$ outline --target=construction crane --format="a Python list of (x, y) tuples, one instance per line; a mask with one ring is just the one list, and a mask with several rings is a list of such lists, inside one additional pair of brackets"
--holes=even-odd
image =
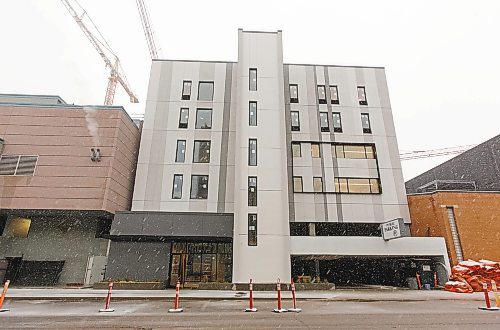
[(418, 159), (425, 158), (441, 156), (450, 155), (460, 154), (476, 146), (477, 145), (467, 145), (463, 146), (453, 147), (439, 149), (427, 150), (415, 151), (411, 151), (400, 153), (400, 160), (402, 161)]
[[(110, 69), (110, 74), (108, 81), (104, 103), (106, 105), (113, 105), (113, 104), (117, 83), (119, 83), (128, 94), (132, 103), (138, 103), (138, 99), (131, 89), (131, 88), (121, 67), (119, 58), (113, 51), (100, 32), (87, 13), (79, 3), (75, 0), (61, 0), (61, 1), (96, 50), (104, 61), (106, 67)], [(80, 15), (75, 8), (79, 7)], [(93, 34), (91, 31), (92, 26), (95, 31)], [(88, 22), (84, 22), (85, 18)]]
[(140, 16), (144, 32), (147, 42), (150, 54), (152, 59), (156, 59), (159, 58), (159, 52), (160, 54), (159, 47), (157, 51), (155, 36), (152, 24), (151, 23), (146, 5), (145, 6), (144, 0), (136, 0), (136, 1)]

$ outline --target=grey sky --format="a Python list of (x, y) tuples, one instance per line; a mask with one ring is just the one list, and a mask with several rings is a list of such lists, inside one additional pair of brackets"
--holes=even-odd
[[(283, 30), (284, 60), (288, 63), (305, 63), (380, 66), (386, 67), (388, 82), (400, 150), (421, 150), (479, 143), (500, 133), (500, 51), (498, 33), (500, 29), (500, 1), (272, 1), (268, 0), (236, 1), (173, 1), (145, 0), (164, 56), (173, 59), (237, 60), (237, 29), (260, 30)], [(87, 104), (103, 104), (108, 74), (102, 61), (59, 0), (0, 0), (0, 26), (2, 45), (0, 56), (0, 93), (17, 93), (58, 94), (70, 103)], [(149, 75), (150, 59), (135, 0), (79, 0), (120, 58), (129, 81), (142, 103), (131, 105), (124, 91), (118, 86), (114, 105), (123, 105), (131, 114), (144, 112)], [(402, 162), (406, 180), (451, 157), (437, 157), (428, 159)]]

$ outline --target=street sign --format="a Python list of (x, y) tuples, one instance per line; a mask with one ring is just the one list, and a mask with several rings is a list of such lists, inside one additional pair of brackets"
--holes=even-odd
[(382, 223), (381, 228), (382, 232), (382, 236), (384, 240), (389, 240), (401, 237), (401, 228), (404, 224), (403, 225), (403, 220), (402, 218), (398, 218), (393, 220)]

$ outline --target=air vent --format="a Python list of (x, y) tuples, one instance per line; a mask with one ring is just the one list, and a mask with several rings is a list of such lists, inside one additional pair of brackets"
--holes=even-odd
[(0, 155), (0, 175), (11, 176), (33, 176), (37, 162), (39, 156), (27, 155)]

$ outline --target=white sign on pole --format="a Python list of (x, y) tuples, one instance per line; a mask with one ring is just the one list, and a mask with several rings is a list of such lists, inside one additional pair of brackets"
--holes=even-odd
[(382, 232), (382, 236), (384, 240), (389, 240), (401, 237), (401, 220), (403, 219), (395, 219), (384, 223), (383, 222), (381, 226)]

